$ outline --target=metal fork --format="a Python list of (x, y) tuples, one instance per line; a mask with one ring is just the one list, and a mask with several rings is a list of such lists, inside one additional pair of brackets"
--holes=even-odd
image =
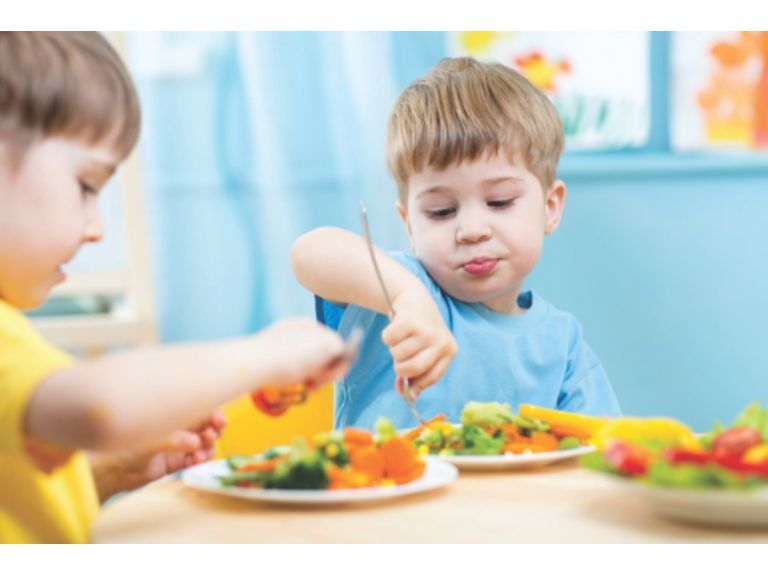
[[(361, 223), (368, 249), (378, 281), (384, 295), (388, 308), (389, 312), (388, 316), (391, 322), (395, 315), (395, 311), (377, 262), (369, 228), (366, 209), (363, 201), (361, 199), (360, 204), (360, 215)], [(408, 377), (402, 377), (403, 391), (403, 396), (411, 412), (423, 426), (425, 422), (415, 405)]]

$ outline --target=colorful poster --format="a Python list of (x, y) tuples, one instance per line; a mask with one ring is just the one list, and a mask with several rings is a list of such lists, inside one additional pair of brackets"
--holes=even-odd
[(671, 121), (672, 147), (681, 150), (730, 148), (743, 149), (768, 149), (768, 32), (681, 32), (672, 34)]
[(650, 128), (649, 107), (649, 34), (642, 32), (455, 32), (449, 34), (449, 52), (453, 55), (471, 55), (481, 60), (495, 60), (516, 69), (548, 95), (560, 113), (564, 126), (567, 149), (608, 149), (641, 147), (646, 144)]

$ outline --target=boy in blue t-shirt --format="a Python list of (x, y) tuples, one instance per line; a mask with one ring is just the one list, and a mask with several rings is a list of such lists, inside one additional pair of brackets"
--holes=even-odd
[(417, 424), (402, 397), (401, 377), (408, 377), (420, 411), (427, 418), (443, 412), (454, 423), (468, 400), (508, 402), (514, 411), (522, 402), (595, 415), (618, 415), (621, 410), (599, 360), (583, 339), (581, 325), (569, 314), (556, 309), (534, 292), (523, 291), (524, 280), (540, 259), (544, 237), (559, 227), (566, 196), (565, 184), (556, 178), (556, 166), (564, 143), (561, 119), (548, 99), (519, 74), (500, 64), (484, 64), (470, 58), (445, 59), (401, 93), (389, 121), (388, 165), (400, 188), (397, 209), (407, 229), (414, 254), (377, 252), (377, 258), (396, 313), (390, 322), (387, 305), (372, 266), (364, 239), (343, 229), (319, 228), (297, 239), (291, 255), (298, 281), (318, 296), (318, 317), (345, 336), (355, 324), (366, 328), (359, 359), (347, 376), (336, 384), (335, 426), (372, 426), (378, 416), (388, 416), (399, 428)]

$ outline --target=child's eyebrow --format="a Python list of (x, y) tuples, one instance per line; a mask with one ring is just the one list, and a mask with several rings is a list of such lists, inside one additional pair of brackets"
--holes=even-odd
[(113, 175), (117, 168), (116, 166), (110, 163), (97, 160), (88, 160), (88, 168), (102, 173), (103, 176), (107, 179)]
[(421, 197), (427, 195), (440, 193), (451, 192), (451, 188), (447, 186), (441, 185), (435, 185), (437, 186), (432, 186), (418, 192), (416, 196)]
[(499, 184), (507, 182), (524, 183), (525, 181), (523, 178), (515, 176), (502, 176), (504, 177), (493, 178), (481, 181), (481, 184), (485, 187), (492, 187)]

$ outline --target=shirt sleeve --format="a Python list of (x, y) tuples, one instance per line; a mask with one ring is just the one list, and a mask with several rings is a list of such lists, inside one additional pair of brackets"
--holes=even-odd
[(34, 329), (25, 316), (0, 300), (0, 453), (26, 453), (23, 434), (24, 420), (30, 399), (39, 383), (50, 374), (60, 368), (70, 365), (73, 361), (70, 356), (45, 341)]
[(573, 412), (596, 416), (621, 416), (621, 408), (602, 364), (597, 356), (581, 336), (581, 327), (578, 326), (575, 340), (571, 348), (572, 351), (565, 379), (558, 398), (558, 409)]
[[(445, 301), (445, 296), (440, 288), (429, 275), (425, 269), (414, 255), (406, 252), (393, 251), (386, 253), (404, 267), (422, 282), (438, 305), (441, 312), (446, 319), (449, 315), (449, 309)], [(347, 310), (347, 305), (331, 302), (315, 295), (315, 309), (316, 319), (321, 323), (337, 331)], [(350, 306), (349, 308), (355, 309), (358, 307)]]

